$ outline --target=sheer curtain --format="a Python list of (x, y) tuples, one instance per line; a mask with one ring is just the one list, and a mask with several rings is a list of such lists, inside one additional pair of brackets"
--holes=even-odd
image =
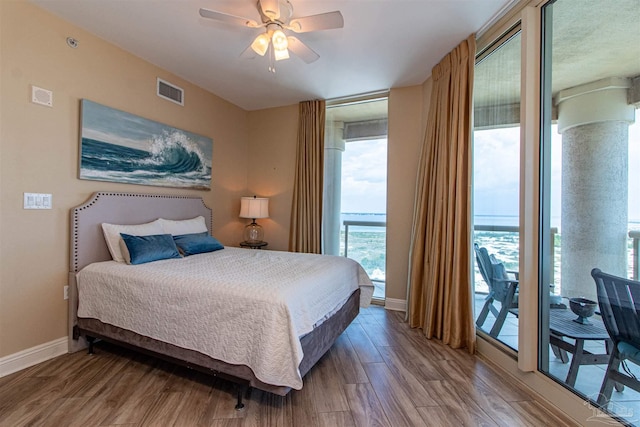
[(298, 145), (290, 230), (289, 250), (294, 252), (321, 253), (322, 247), (322, 212), (325, 112), (325, 100), (314, 100), (299, 103)]
[(432, 71), (433, 85), (424, 142), (421, 152), (415, 201), (410, 260), (407, 315), (410, 326), (422, 328), (427, 338), (437, 338), (454, 348), (467, 348), (472, 354), (475, 350), (475, 330), (473, 316), (473, 294), (471, 280), (471, 169), (472, 95), (475, 49), (475, 39), (473, 35), (452, 50)]

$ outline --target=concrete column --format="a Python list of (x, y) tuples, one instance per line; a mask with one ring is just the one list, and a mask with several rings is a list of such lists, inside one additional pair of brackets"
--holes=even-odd
[(561, 91), (557, 96), (558, 114), (558, 131), (562, 136), (562, 141), (561, 276), (562, 296), (567, 297), (581, 296), (597, 301), (595, 284), (590, 274), (592, 268), (597, 267), (609, 273), (626, 277), (627, 264), (628, 194), (628, 126), (634, 122), (635, 108), (627, 103), (627, 89), (630, 85), (628, 79), (609, 78)]
[(331, 255), (340, 255), (340, 235), (341, 225), (340, 221), (341, 205), (341, 186), (342, 154), (345, 150), (345, 142), (343, 139), (343, 130), (344, 126), (343, 122), (327, 122), (325, 128), (324, 178), (323, 201), (323, 253)]

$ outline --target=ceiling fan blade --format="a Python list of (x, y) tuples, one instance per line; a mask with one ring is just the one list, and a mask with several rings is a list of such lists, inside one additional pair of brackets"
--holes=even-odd
[(256, 21), (246, 18), (236, 16), (204, 8), (200, 8), (199, 13), (201, 17), (219, 21), (232, 24), (245, 26), (253, 28), (257, 28), (259, 25)]
[(288, 43), (288, 49), (307, 63), (311, 63), (319, 59), (319, 55), (317, 53), (307, 46), (297, 38), (293, 36), (287, 37)]
[(268, 17), (272, 20), (276, 20), (280, 18), (280, 11), (279, 0), (259, 0), (260, 7), (264, 15)]
[(292, 20), (287, 28), (297, 33), (301, 33), (322, 30), (334, 29), (339, 28), (343, 28), (344, 24), (344, 20), (342, 14), (338, 11), (325, 13), (303, 17)]

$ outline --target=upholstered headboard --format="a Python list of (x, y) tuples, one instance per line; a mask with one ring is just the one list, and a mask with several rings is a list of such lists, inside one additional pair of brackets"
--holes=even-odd
[(212, 212), (200, 197), (144, 194), (111, 192), (97, 192), (92, 195), (88, 201), (81, 205), (71, 209), (69, 285), (69, 351), (75, 351), (84, 347), (84, 343), (72, 339), (73, 327), (76, 323), (77, 302), (77, 291), (75, 279), (76, 273), (84, 267), (94, 262), (107, 261), (111, 259), (103, 234), (101, 224), (108, 223), (125, 225), (146, 223), (161, 217), (167, 219), (176, 220), (193, 218), (197, 216), (203, 216), (210, 232), (212, 228)]
[(125, 225), (146, 223), (161, 217), (167, 219), (175, 220), (192, 218), (200, 215), (204, 217), (209, 231), (211, 231), (212, 219), (211, 209), (206, 206), (201, 197), (104, 192), (98, 192), (93, 194), (87, 202), (71, 210), (71, 237), (70, 272), (76, 273), (85, 266), (94, 262), (110, 260), (111, 258), (103, 236), (101, 224), (108, 223)]

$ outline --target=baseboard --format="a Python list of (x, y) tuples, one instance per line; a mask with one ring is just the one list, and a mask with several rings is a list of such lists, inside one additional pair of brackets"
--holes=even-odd
[(385, 309), (396, 311), (402, 311), (406, 312), (406, 308), (407, 303), (406, 300), (390, 298), (386, 298), (385, 301)]
[(29, 367), (67, 353), (68, 351), (68, 341), (66, 336), (58, 339), (0, 358), (0, 378)]

